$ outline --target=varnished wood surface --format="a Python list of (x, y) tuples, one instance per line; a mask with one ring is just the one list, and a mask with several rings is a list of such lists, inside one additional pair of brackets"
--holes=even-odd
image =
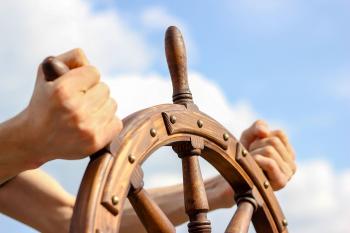
[[(190, 132), (194, 133), (197, 130), (190, 130), (198, 127), (196, 122), (188, 121), (186, 128), (186, 133), (180, 133), (168, 134), (162, 113), (166, 112), (171, 114), (173, 112), (179, 114), (182, 110), (186, 116), (187, 109), (181, 105), (168, 104), (155, 107), (139, 112), (131, 117), (126, 118), (124, 122), (125, 127), (120, 136), (113, 141), (110, 147), (111, 153), (111, 160), (93, 160), (91, 167), (98, 167), (98, 163), (107, 163), (104, 169), (88, 168), (83, 180), (78, 197), (78, 200), (76, 209), (79, 209), (79, 214), (75, 214), (72, 223), (72, 230), (76, 225), (80, 225), (79, 231), (70, 231), (76, 233), (87, 232), (92, 233), (90, 226), (94, 229), (100, 229), (106, 232), (117, 232), (121, 219), (121, 213), (123, 205), (129, 191), (131, 175), (137, 164), (140, 165), (159, 147), (177, 142), (191, 142), (191, 136)], [(253, 174), (247, 174), (240, 164), (236, 162), (236, 156), (238, 141), (230, 134), (226, 151), (212, 139), (216, 135), (207, 135), (203, 137), (205, 147), (201, 156), (214, 166), (220, 173), (230, 184), (236, 192), (240, 191), (245, 192), (255, 188), (254, 196), (260, 203), (256, 213), (259, 218), (253, 218), (253, 223), (257, 221), (263, 230), (258, 231), (259, 233), (280, 232), (287, 232), (285, 231), (279, 231), (274, 220), (271, 216), (272, 211), (271, 206), (279, 206), (272, 193), (262, 194), (265, 190), (257, 190), (254, 186), (259, 186), (263, 187), (259, 179), (253, 181), (250, 177), (258, 176), (257, 172), (261, 173), (261, 170), (251, 171)], [(217, 122), (205, 115), (198, 112), (198, 116), (205, 121)], [(118, 205), (112, 205), (111, 200), (114, 195), (118, 196), (119, 200)], [(154, 138), (150, 134), (150, 128), (156, 129), (157, 134)], [(128, 157), (131, 153), (135, 158), (134, 163), (129, 162)], [(226, 131), (221, 125), (217, 123), (217, 127), (222, 131)], [(272, 202), (272, 205), (267, 206), (265, 202)], [(101, 188), (96, 188), (97, 182)], [(248, 161), (255, 164), (254, 160)], [(277, 219), (282, 219), (282, 216)]]
[[(209, 233), (211, 229), (210, 222), (207, 218), (206, 214), (209, 208), (198, 161), (198, 155), (202, 157), (215, 167), (218, 171), (228, 182), (235, 191), (237, 200), (239, 204), (238, 210), (228, 228), (228, 232), (246, 232), (249, 220), (252, 220), (257, 233), (288, 233), (287, 229), (283, 223), (284, 217), (271, 188), (266, 183), (266, 178), (249, 153), (243, 153), (244, 149), (234, 136), (216, 121), (200, 111), (193, 101), (188, 83), (185, 45), (180, 31), (175, 27), (171, 27), (166, 31), (165, 44), (166, 55), (173, 85), (173, 104), (168, 104), (156, 106), (134, 113), (123, 120), (124, 127), (120, 134), (104, 149), (94, 155), (86, 171), (79, 191), (71, 225), (70, 233), (118, 233), (125, 199), (129, 197), (130, 201), (148, 232), (174, 232), (175, 230), (171, 223), (143, 188), (142, 163), (156, 150), (162, 146), (171, 145), (178, 154), (181, 159), (183, 170), (185, 208), (190, 220), (188, 225), (190, 233)], [(249, 202), (239, 202), (244, 197)]]
[(226, 230), (225, 229), (225, 233), (248, 233), (249, 227), (252, 217), (254, 210), (254, 206), (249, 202), (239, 202), (238, 205), (237, 209)]

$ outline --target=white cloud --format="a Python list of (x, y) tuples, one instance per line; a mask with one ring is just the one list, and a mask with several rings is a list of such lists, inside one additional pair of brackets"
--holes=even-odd
[[(166, 102), (171, 102), (171, 90), (170, 80), (157, 74), (145, 74), (143, 71), (148, 69), (152, 61), (152, 50), (140, 34), (130, 29), (118, 12), (113, 11), (93, 12), (85, 1), (79, 0), (48, 1), (42, 0), (30, 1), (26, 0), (0, 1), (0, 28), (2, 35), (0, 39), (0, 61), (3, 65), (0, 74), (0, 85), (7, 88), (1, 89), (0, 119), (19, 111), (26, 103), (31, 93), (36, 66), (47, 54), (56, 54), (74, 47), (83, 47), (93, 63), (97, 65), (104, 74), (110, 74), (112, 78), (105, 79), (119, 103), (119, 115), (124, 116), (139, 109)], [(350, 207), (347, 200), (350, 195), (350, 171), (337, 172), (325, 161), (311, 161), (308, 163), (299, 165), (299, 170), (287, 189), (278, 194), (285, 212), (289, 220), (291, 232), (311, 233), (318, 232), (348, 232), (350, 228), (348, 221)], [(218, 86), (200, 73), (190, 71), (190, 85), (196, 102), (201, 109), (219, 121), (237, 136), (246, 127), (258, 116), (249, 103), (243, 100), (235, 103), (229, 103)], [(145, 164), (146, 184), (150, 186), (175, 183), (181, 181), (180, 163), (176, 156), (163, 156), (172, 153), (166, 148)], [(70, 192), (75, 193), (87, 161), (56, 161), (45, 165), (45, 169), (61, 182)], [(159, 29), (170, 24), (176, 24), (186, 28), (183, 22), (170, 14), (164, 8), (150, 7), (143, 12), (142, 19), (145, 27)], [(223, 232), (225, 225), (221, 221), (228, 222), (232, 215), (233, 210), (221, 210), (209, 215), (215, 227), (213, 232)], [(30, 232), (4, 218), (0, 216), (0, 225), (9, 232)], [(211, 166), (201, 162), (205, 177), (215, 174)], [(115, 77), (113, 73), (118, 69), (126, 74)], [(129, 70), (138, 71), (139, 75), (131, 75)], [(349, 93), (347, 88), (343, 93)], [(161, 176), (162, 180), (157, 179)]]
[(300, 163), (298, 171), (286, 189), (278, 193), (279, 198), (285, 213), (289, 220), (291, 232), (311, 233), (322, 232), (342, 233), (350, 231), (350, 224), (348, 220), (350, 219), (350, 205), (348, 201), (350, 194), (350, 170), (344, 170), (339, 172), (325, 160), (318, 160)]
[(112, 73), (118, 71), (141, 71), (147, 69), (152, 62), (152, 51), (147, 44), (141, 34), (130, 29), (131, 28), (116, 11), (106, 11), (94, 12), (86, 2), (79, 0), (68, 0), (56, 1), (38, 0), (34, 1), (20, 0), (0, 1), (0, 63), (3, 64), (0, 71), (0, 85), (5, 88), (1, 91), (0, 116), (1, 120), (21, 110), (25, 105), (31, 94), (32, 87), (34, 83), (37, 65), (47, 56), (58, 54), (76, 47), (83, 47), (93, 65), (98, 66), (102, 73)]
[[(179, 18), (171, 14), (165, 7), (157, 5), (158, 6), (150, 6), (142, 10), (141, 14), (140, 19), (144, 27), (145, 28), (152, 32), (156, 31), (163, 33), (166, 28), (170, 26), (177, 26), (181, 31), (186, 41), (186, 48), (188, 56), (190, 59), (192, 65), (197, 62), (199, 58), (198, 51), (191, 34), (185, 22), (184, 22)], [(164, 52), (163, 47), (161, 50), (161, 54), (157, 54), (157, 57), (162, 56)]]
[[(189, 72), (189, 83), (195, 102), (203, 112), (207, 113), (232, 131), (235, 135), (239, 136), (242, 130), (249, 126), (256, 118), (256, 114), (253, 110), (250, 104), (246, 101), (239, 101), (232, 106), (228, 101), (223, 94), (221, 89), (213, 82), (209, 80), (199, 73), (195, 72)], [(171, 103), (172, 90), (170, 78), (165, 78), (155, 74), (151, 74), (147, 75), (122, 75), (115, 78), (110, 78), (103, 80), (110, 86), (113, 97), (119, 101), (119, 113), (124, 116), (142, 108), (148, 107), (162, 103)]]
[[(304, 233), (329, 232), (339, 233), (349, 231), (350, 206), (346, 200), (350, 195), (350, 170), (346, 170), (339, 173), (325, 160), (315, 160), (307, 162), (300, 162), (297, 173), (285, 190), (277, 193), (281, 204), (290, 224), (290, 231)], [(221, 90), (212, 82), (208, 80), (198, 73), (190, 72), (190, 84), (195, 101), (202, 110), (217, 119), (236, 135), (257, 117), (249, 104), (242, 102), (232, 106), (223, 95)], [(150, 106), (164, 102), (171, 102), (171, 88), (170, 81), (157, 75), (136, 76), (122, 77), (107, 80), (115, 96), (121, 103), (120, 112), (125, 115), (143, 107)], [(168, 148), (164, 148), (145, 163), (145, 182), (148, 187), (173, 184), (181, 182), (181, 164), (177, 157)], [(222, 232), (229, 221), (232, 216), (233, 210), (221, 210), (209, 215), (214, 225), (214, 232)], [(205, 177), (210, 177), (217, 173), (208, 163), (202, 162), (201, 166)], [(180, 232), (186, 232), (186, 226), (179, 227)], [(329, 219), (333, 219), (334, 224), (330, 224)], [(133, 88), (132, 92), (128, 91), (129, 87)], [(125, 107), (122, 103), (128, 103)]]
[(176, 25), (180, 27), (181, 28), (185, 28), (185, 24), (178, 18), (170, 14), (164, 7), (160, 6), (151, 6), (145, 9), (144, 9), (141, 15), (141, 18), (142, 22), (146, 27), (155, 29), (159, 30), (163, 30), (167, 27), (171, 25)]
[(80, 0), (63, 0), (58, 2), (54, 2), (43, 0), (38, 0), (34, 2), (22, 0), (16, 0), (14, 1), (2, 1), (0, 6), (0, 11), (2, 35), (1, 52), (14, 56), (12, 62), (20, 56), (23, 62), (31, 64), (35, 61), (39, 61), (49, 53), (56, 54), (75, 47), (82, 47), (97, 66), (104, 72), (109, 72), (115, 69), (120, 70), (139, 70), (148, 67), (150, 60), (149, 51), (141, 35), (134, 31), (132, 31), (128, 25), (116, 11), (106, 10), (99, 12), (93, 12), (89, 5)]

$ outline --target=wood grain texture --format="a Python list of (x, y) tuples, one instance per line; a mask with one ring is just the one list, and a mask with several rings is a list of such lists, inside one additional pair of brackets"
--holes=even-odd
[(192, 102), (192, 96), (191, 92), (189, 88), (187, 74), (187, 59), (185, 45), (181, 33), (178, 28), (172, 26), (167, 29), (165, 36), (165, 50), (168, 66), (170, 73), (173, 86), (173, 102), (179, 104), (188, 102)]
[(211, 225), (206, 215), (209, 209), (208, 203), (198, 160), (199, 155), (209, 162), (228, 182), (235, 191), (236, 200), (239, 204), (238, 209), (226, 232), (246, 232), (251, 218), (257, 233), (288, 233), (287, 229), (283, 224), (284, 217), (272, 189), (263, 184), (267, 179), (254, 160), (248, 153), (241, 153), (245, 150), (234, 136), (215, 120), (200, 111), (193, 102), (187, 79), (187, 66), (185, 46), (181, 33), (176, 27), (171, 27), (166, 31), (165, 44), (166, 55), (173, 85), (173, 104), (160, 105), (139, 111), (129, 116), (123, 120), (124, 128), (116, 138), (105, 148), (95, 154), (89, 164), (80, 187), (69, 233), (118, 233), (125, 201), (128, 197), (148, 232), (175, 232), (173, 225), (159, 208), (152, 200), (143, 188), (143, 176), (141, 168), (143, 162), (149, 158), (155, 150), (163, 146), (172, 146), (181, 159), (182, 165), (184, 186), (185, 208), (190, 220), (188, 226), (189, 232), (198, 233), (210, 233)]
[(251, 202), (242, 201), (237, 204), (238, 206), (236, 211), (227, 228), (224, 233), (248, 233), (249, 227), (254, 211), (254, 207)]
[(243, 154), (244, 148), (239, 142), (237, 146), (236, 158), (237, 162), (238, 162), (253, 181), (260, 192), (266, 200), (266, 205), (271, 209), (271, 213), (278, 227), (279, 231), (283, 232), (286, 230), (286, 226), (283, 225), (283, 221), (285, 217), (279, 205), (271, 187), (271, 186), (266, 187), (264, 184), (269, 179), (264, 175), (262, 171), (255, 162), (252, 156), (246, 151), (245, 155)]
[(150, 196), (147, 192), (143, 187), (144, 183), (143, 182), (143, 173), (139, 165), (134, 171), (131, 177), (130, 183), (131, 185), (128, 196), (128, 198), (136, 213), (143, 224), (148, 233), (175, 233), (176, 231), (174, 226), (156, 203), (152, 200)]
[(54, 80), (68, 72), (69, 70), (68, 66), (67, 66), (62, 62), (53, 56), (49, 56), (42, 62), (42, 66), (43, 72), (47, 81), (54, 81)]
[[(162, 112), (174, 113), (187, 115), (187, 109), (182, 105), (177, 105), (169, 104), (167, 105), (161, 105), (141, 111), (123, 120), (124, 124), (124, 128), (118, 137), (114, 139), (109, 148), (110, 152), (105, 155), (90, 162), (89, 166), (84, 176), (82, 184), (77, 199), (77, 203), (72, 222), (71, 232), (78, 233), (84, 232), (95, 233), (96, 229), (106, 232), (118, 232), (119, 226), (121, 219), (124, 202), (127, 197), (130, 187), (130, 183), (133, 171), (145, 161), (156, 150), (162, 146), (175, 144), (179, 142), (188, 142), (192, 147), (191, 138), (198, 135), (191, 132), (198, 126), (190, 124), (186, 125), (186, 133), (177, 133), (169, 134), (164, 123)], [(222, 146), (216, 143), (219, 139), (214, 140), (208, 135), (203, 135), (204, 148), (200, 156), (204, 158), (215, 167), (218, 171), (229, 183), (237, 193), (252, 190), (254, 198), (258, 200), (259, 204), (256, 212), (253, 216), (253, 222), (258, 233), (265, 233), (288, 232), (286, 231), (280, 231), (276, 228), (276, 224), (271, 214), (274, 211), (270, 207), (279, 205), (273, 193), (267, 195), (263, 193), (268, 190), (258, 190), (256, 186), (264, 187), (260, 180), (254, 180), (250, 178), (258, 175), (255, 173), (261, 173), (260, 169), (252, 171), (248, 174), (240, 164), (236, 161), (236, 157), (238, 141), (230, 133), (227, 149), (223, 150)], [(197, 111), (197, 114), (205, 121), (211, 121), (215, 123), (216, 121)], [(157, 131), (157, 137), (152, 137), (149, 132), (150, 128), (155, 128)], [(113, 205), (111, 201), (114, 195), (118, 196), (119, 200), (118, 205)], [(128, 157), (131, 153), (135, 158), (134, 163), (130, 163)], [(222, 132), (227, 131), (217, 122), (216, 127)], [(269, 201), (273, 204), (266, 205)], [(249, 163), (255, 163), (255, 161), (249, 161)]]

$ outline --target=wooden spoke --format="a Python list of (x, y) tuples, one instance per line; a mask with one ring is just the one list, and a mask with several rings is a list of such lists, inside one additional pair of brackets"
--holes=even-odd
[[(251, 155), (245, 151), (238, 140), (226, 129), (212, 118), (200, 111), (194, 103), (188, 83), (185, 45), (180, 32), (176, 27), (169, 27), (165, 36), (166, 55), (173, 86), (173, 104), (164, 104), (151, 107), (134, 113), (123, 120), (123, 129), (105, 148), (94, 155), (85, 173), (77, 198), (71, 223), (70, 233), (102, 233), (119, 232), (123, 214), (123, 207), (127, 197), (147, 231), (151, 233), (175, 233), (175, 228), (168, 218), (151, 198), (143, 187), (143, 174), (140, 167), (153, 153), (162, 146), (171, 145), (182, 161), (182, 165), (185, 211), (189, 217), (188, 233), (211, 233), (211, 224), (207, 217), (209, 207), (198, 158), (200, 156), (207, 160), (226, 179), (237, 195), (236, 201), (238, 208), (227, 228), (226, 233), (247, 233), (251, 221), (257, 233), (288, 233), (287, 222), (274, 195), (273, 190), (267, 183), (267, 179)], [(48, 81), (56, 78), (67, 70), (62, 64), (57, 64), (53, 67), (49, 64), (44, 64)], [(50, 57), (48, 63), (57, 63)], [(132, 228), (122, 230), (133, 232)]]
[[(186, 143), (179, 144), (172, 146), (182, 160), (183, 182), (184, 191), (185, 209), (190, 221), (188, 228), (189, 232), (198, 233), (211, 233), (211, 223), (207, 218), (207, 214), (209, 207), (205, 189), (202, 176), (198, 159), (198, 155), (200, 154), (203, 145), (200, 145), (202, 140), (198, 137), (192, 137), (192, 144)], [(196, 147), (192, 146), (196, 143)]]
[(131, 185), (128, 197), (130, 202), (141, 221), (146, 229), (148, 233), (175, 233), (176, 231), (173, 225), (164, 213), (160, 208), (151, 198), (147, 192), (143, 187), (143, 175), (142, 171), (139, 166), (134, 172), (131, 179)]
[(228, 226), (225, 232), (226, 233), (246, 233), (248, 232), (250, 223), (254, 212), (256, 208), (256, 203), (254, 199), (252, 198), (243, 198), (238, 200), (237, 209)]

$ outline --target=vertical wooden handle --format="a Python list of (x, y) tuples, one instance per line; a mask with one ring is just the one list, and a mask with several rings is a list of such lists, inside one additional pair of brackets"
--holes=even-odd
[(186, 51), (184, 42), (183, 38), (179, 29), (174, 26), (170, 26), (167, 30), (165, 36), (165, 51), (168, 65), (172, 81), (173, 89), (173, 102), (176, 103), (193, 102), (191, 93), (189, 88), (187, 74), (187, 62)]
[(46, 81), (53, 81), (56, 79), (69, 71), (69, 68), (62, 62), (58, 59), (52, 56), (48, 56), (42, 63), (42, 66)]

